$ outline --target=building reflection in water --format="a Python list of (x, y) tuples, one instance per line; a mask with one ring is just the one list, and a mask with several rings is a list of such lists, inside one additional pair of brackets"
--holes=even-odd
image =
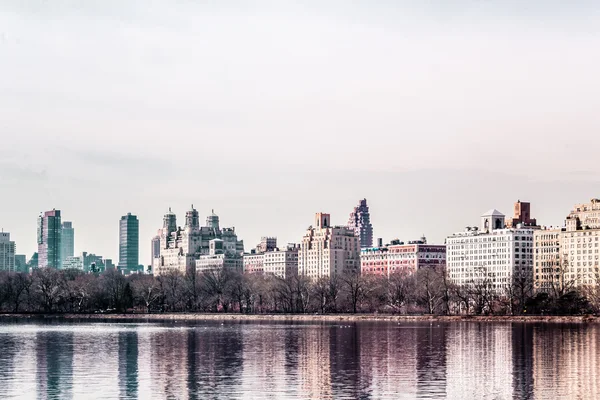
[(60, 334), (50, 331), (44, 331), (37, 334), (36, 341), (37, 377), (37, 394), (43, 398), (56, 399), (71, 398), (73, 395), (72, 391), (73, 385), (73, 332), (61, 332)]
[(118, 363), (119, 397), (122, 398), (138, 398), (138, 333), (134, 331), (124, 331), (118, 333)]
[(600, 399), (600, 385), (596, 377), (600, 374), (599, 326), (594, 324), (538, 324), (461, 322), (444, 324), (414, 323), (277, 324), (232, 322), (223, 324), (202, 323), (195, 326), (102, 324), (45, 326), (30, 325), (23, 331), (16, 325), (0, 325), (0, 397), (52, 398), (195, 399), (262, 398), (347, 399), (412, 398), (491, 399), (527, 398)]
[(536, 397), (544, 398), (536, 394), (545, 394), (547, 398), (600, 399), (600, 384), (598, 380), (600, 369), (599, 326), (595, 324), (584, 324), (570, 325), (562, 324), (550, 325), (538, 324), (533, 329), (533, 359), (534, 391)]

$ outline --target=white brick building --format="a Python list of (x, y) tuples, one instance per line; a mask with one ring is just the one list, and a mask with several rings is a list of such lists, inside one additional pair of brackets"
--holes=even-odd
[(463, 286), (472, 285), (487, 279), (493, 289), (498, 292), (505, 291), (513, 281), (514, 276), (520, 279), (533, 279), (533, 238), (534, 230), (526, 228), (505, 228), (504, 215), (496, 210), (491, 210), (482, 216), (481, 229), (468, 227), (465, 231), (450, 235), (446, 240), (446, 259), (447, 271), (449, 278), (452, 282)]

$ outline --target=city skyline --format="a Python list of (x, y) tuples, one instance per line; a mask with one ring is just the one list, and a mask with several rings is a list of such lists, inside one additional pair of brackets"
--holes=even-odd
[[(396, 226), (400, 229), (394, 230), (393, 221), (377, 220), (376, 225), (376, 229), (373, 229), (373, 246), (375, 246), (377, 239), (382, 238), (384, 244), (388, 244), (392, 240), (397, 239), (404, 241), (418, 240), (424, 234), (432, 244), (443, 244), (446, 238), (453, 233), (461, 230), (467, 225), (471, 225), (475, 226), (479, 224), (478, 210), (468, 209), (459, 211), (468, 215), (468, 219), (458, 223), (455, 227), (443, 232), (438, 229), (428, 229), (425, 225), (410, 227), (399, 225)], [(541, 210), (549, 208), (541, 205), (533, 201), (527, 201), (535, 206), (535, 214), (538, 221), (542, 221), (541, 226), (550, 227), (564, 227), (568, 213), (576, 202), (581, 200), (574, 199), (564, 211), (554, 210), (552, 214), (559, 214), (563, 216), (562, 219), (553, 223), (546, 223), (546, 218)], [(140, 227), (139, 232), (139, 264), (146, 266), (152, 264), (147, 254), (151, 253), (151, 242), (156, 236), (156, 228), (158, 224), (145, 230), (154, 232), (145, 238)], [(77, 242), (74, 253), (79, 254), (83, 251), (90, 251), (99, 254), (105, 254), (105, 258), (119, 260), (119, 235), (113, 233), (112, 237), (116, 243), (112, 251), (109, 246), (107, 251), (100, 251), (92, 244), (96, 242), (91, 240), (92, 245), (85, 247), (79, 245), (80, 238), (78, 229), (76, 234)], [(281, 243), (299, 243), (307, 226), (307, 221), (314, 217), (314, 210), (306, 220), (301, 222), (296, 228), (297, 234), (288, 238), (285, 238), (275, 232), (271, 233)], [(2, 228), (11, 233), (11, 240), (18, 244), (18, 254), (24, 254), (29, 259), (33, 253), (38, 251), (37, 242), (30, 252), (26, 250), (22, 240), (16, 239), (12, 229)], [(248, 240), (245, 236), (238, 234), (240, 238), (250, 245), (247, 249), (249, 251), (252, 243), (258, 243), (265, 234), (260, 234), (263, 230), (260, 225), (252, 227), (241, 227), (241, 231), (251, 230), (260, 235), (257, 240)], [(348, 222), (343, 216), (331, 213), (334, 217), (331, 225), (346, 226)], [(510, 204), (499, 206), (500, 211), (505, 210), (511, 210), (514, 203), (514, 197)], [(373, 214), (373, 209), (375, 209), (375, 215), (379, 215), (368, 196), (371, 214)], [(178, 213), (173, 213), (181, 218), (189, 207), (189, 205)], [(388, 236), (379, 234), (381, 225), (385, 228), (380, 231), (391, 232)], [(349, 201), (346, 209), (350, 209), (357, 201)], [(78, 226), (83, 225), (78, 221), (66, 221), (69, 223), (76, 223)], [(431, 230), (440, 232), (438, 235), (430, 234)], [(138, 222), (140, 226), (145, 226), (142, 221), (139, 217)], [(231, 219), (225, 215), (226, 222)], [(394, 234), (394, 232), (405, 232), (402, 234)], [(63, 213), (66, 210), (56, 208)], [(218, 217), (222, 218), (223, 214), (221, 212)], [(181, 220), (177, 224), (182, 227)], [(598, 196), (589, 196), (589, 198), (594, 198)], [(235, 230), (239, 232), (238, 225)], [(120, 215), (117, 220), (122, 219)], [(169, 207), (169, 211), (174, 207)]]
[(3, 194), (0, 224), (29, 256), (35, 249), (35, 214), (41, 211), (59, 207), (76, 227), (76, 252), (89, 249), (117, 260), (118, 244), (113, 223), (128, 211), (140, 218), (140, 253), (146, 260), (159, 219), (169, 206), (182, 215), (192, 201), (203, 215), (213, 209), (249, 243), (257, 243), (263, 235), (276, 235), (282, 242), (295, 241), (317, 210), (327, 211), (343, 222), (358, 198), (369, 198), (375, 237), (419, 237), (423, 232), (435, 243), (473, 219), (471, 210), (508, 209), (516, 197), (535, 203), (538, 220), (559, 225), (574, 200), (596, 197), (599, 170), (593, 150), (600, 147), (598, 105), (600, 55), (591, 49), (600, 47), (598, 2), (528, 2), (527, 8), (513, 1), (424, 3), (420, 2), (284, 4), (248, 4), (233, 11), (229, 5), (188, 3), (175, 7), (109, 0), (94, 4), (3, 2), (0, 6), (0, 48), (3, 58), (0, 128), (4, 141), (0, 156), (0, 190)]

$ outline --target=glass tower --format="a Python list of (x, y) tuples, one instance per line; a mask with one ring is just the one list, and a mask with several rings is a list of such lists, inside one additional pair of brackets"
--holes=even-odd
[(137, 271), (139, 264), (139, 222), (136, 216), (129, 213), (121, 218), (119, 230), (119, 269), (128, 272)]
[(38, 267), (41, 268), (49, 267), (58, 269), (62, 267), (61, 253), (62, 233), (61, 214), (60, 210), (54, 210), (45, 212), (38, 217), (37, 235), (38, 251)]
[(66, 221), (62, 223), (62, 228), (61, 259), (63, 263), (67, 257), (74, 257), (74, 229), (71, 222)]

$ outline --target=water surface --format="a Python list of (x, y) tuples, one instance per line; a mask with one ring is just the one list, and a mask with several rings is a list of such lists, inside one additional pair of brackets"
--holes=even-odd
[(599, 325), (537, 324), (480, 322), (424, 323), (369, 322), (351, 323), (324, 323), (212, 322), (187, 324), (165, 323), (0, 323), (0, 398), (20, 398), (179, 399), (381, 399), (439, 399), (596, 399), (600, 398), (600, 380)]

